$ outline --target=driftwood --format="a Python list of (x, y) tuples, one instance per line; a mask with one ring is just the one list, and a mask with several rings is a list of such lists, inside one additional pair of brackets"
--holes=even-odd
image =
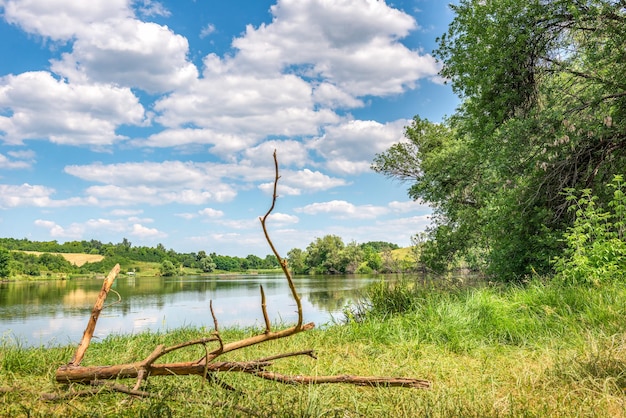
[[(112, 283), (119, 272), (119, 265), (115, 266), (105, 280), (102, 289), (94, 306), (87, 328), (72, 360), (66, 365), (59, 367), (56, 371), (56, 381), (62, 383), (87, 383), (100, 386), (106, 384), (109, 389), (141, 397), (150, 396), (150, 392), (139, 390), (148, 377), (179, 375), (197, 375), (218, 383), (223, 387), (231, 389), (228, 385), (216, 379), (216, 372), (240, 372), (250, 374), (263, 379), (289, 384), (317, 384), (340, 383), (364, 386), (376, 386), (422, 388), (430, 388), (430, 382), (425, 380), (397, 377), (357, 376), (346, 375), (330, 376), (290, 376), (266, 370), (276, 360), (297, 356), (306, 356), (316, 359), (314, 350), (308, 350), (286, 353), (250, 361), (215, 361), (223, 354), (269, 341), (288, 337), (315, 328), (315, 323), (303, 323), (302, 305), (285, 259), (280, 257), (269, 236), (266, 226), (266, 220), (273, 210), (277, 199), (278, 167), (276, 152), (274, 152), (275, 174), (274, 189), (271, 207), (260, 220), (264, 234), (285, 275), (292, 295), (297, 305), (298, 319), (296, 325), (282, 330), (273, 331), (268, 317), (264, 289), (260, 286), (261, 306), (265, 324), (265, 330), (259, 334), (237, 341), (226, 343), (222, 340), (212, 303), (209, 305), (214, 324), (214, 332), (206, 337), (181, 343), (170, 347), (159, 345), (145, 359), (132, 363), (102, 366), (84, 366), (80, 365), (91, 340), (97, 320)], [(163, 356), (174, 351), (197, 345), (204, 346), (205, 353), (199, 360), (174, 363), (156, 363)], [(137, 379), (133, 388), (119, 384), (119, 379), (126, 378)], [(62, 399), (63, 395), (44, 395), (44, 399)], [(85, 390), (79, 394), (98, 394), (98, 390)], [(105, 383), (106, 380), (115, 380), (117, 383)], [(209, 350), (209, 343), (215, 347)]]

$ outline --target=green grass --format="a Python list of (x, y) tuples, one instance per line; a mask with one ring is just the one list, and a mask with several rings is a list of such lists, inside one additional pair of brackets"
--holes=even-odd
[[(44, 347), (28, 349), (6, 340), (0, 349), (0, 416), (39, 416), (116, 417), (186, 416), (367, 417), (463, 416), (478, 417), (570, 417), (574, 416), (617, 417), (626, 416), (626, 290), (622, 284), (599, 287), (562, 287), (536, 282), (523, 287), (484, 287), (442, 289), (438, 286), (422, 287), (406, 282), (395, 287), (380, 285), (372, 290), (382, 300), (398, 299), (392, 310), (374, 304), (371, 313), (353, 317), (348, 323), (300, 334), (229, 354), (228, 359), (243, 360), (310, 348), (317, 349), (318, 360), (298, 356), (277, 361), (272, 369), (286, 374), (335, 375), (348, 374), (416, 377), (433, 381), (433, 389), (365, 388), (344, 385), (288, 386), (234, 373), (223, 373), (220, 378), (238, 390), (228, 391), (195, 377), (157, 377), (150, 379), (146, 388), (157, 396), (149, 399), (134, 399), (122, 394), (104, 391), (96, 396), (77, 397), (48, 403), (40, 399), (40, 393), (61, 393), (82, 388), (78, 385), (68, 387), (54, 382), (54, 370), (72, 358), (74, 347)], [(158, 343), (169, 345), (210, 333), (210, 329), (180, 329), (167, 334), (144, 333), (132, 336), (113, 335), (89, 347), (83, 365), (100, 365), (134, 361), (146, 357)], [(202, 349), (196, 348), (168, 356), (164, 361), (192, 360), (202, 356)], [(224, 341), (233, 341), (259, 331), (251, 329), (223, 330)]]

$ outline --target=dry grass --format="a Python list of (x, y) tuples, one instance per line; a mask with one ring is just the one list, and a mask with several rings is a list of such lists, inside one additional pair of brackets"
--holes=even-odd
[[(50, 253), (50, 254), (63, 256), (66, 260), (75, 265), (80, 267), (86, 263), (93, 263), (101, 261), (104, 259), (104, 256), (95, 254), (73, 253)], [(39, 255), (44, 254), (43, 252), (33, 251), (22, 251), (22, 252), (39, 256)]]
[(395, 261), (404, 261), (415, 262), (415, 258), (414, 249), (413, 247), (403, 247), (405, 248), (400, 248), (392, 250), (391, 253)]

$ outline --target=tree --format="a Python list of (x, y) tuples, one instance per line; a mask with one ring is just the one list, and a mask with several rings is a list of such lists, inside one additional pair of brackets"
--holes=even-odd
[(442, 266), (458, 255), (484, 253), (491, 272), (504, 279), (518, 278), (533, 271), (548, 272), (551, 268), (550, 260), (562, 250), (561, 236), (573, 222), (564, 189), (593, 189), (602, 203), (610, 200), (601, 187), (626, 168), (626, 36), (626, 10), (623, 2), (608, 0), (533, 0), (526, 2), (511, 0), (463, 0), (453, 7), (455, 17), (434, 54), (444, 63), (441, 75), (450, 81), (454, 90), (463, 100), (454, 115), (440, 124), (433, 124), (417, 116), (405, 133), (410, 142), (396, 145), (375, 159), (373, 169), (389, 176), (413, 182), (408, 194), (428, 202), (435, 208), (435, 222), (422, 253), (434, 265)]
[(310, 271), (318, 274), (339, 273), (342, 268), (340, 254), (344, 247), (344, 243), (340, 237), (333, 235), (327, 235), (322, 238), (317, 238), (307, 246), (305, 263)]
[(199, 262), (201, 270), (204, 272), (211, 272), (216, 268), (216, 264), (215, 264), (210, 256), (204, 256)]
[(160, 274), (163, 276), (172, 276), (176, 275), (177, 270), (172, 261), (168, 260), (164, 260), (161, 264), (160, 269)]
[(354, 241), (348, 244), (340, 251), (339, 256), (339, 271), (342, 273), (352, 274), (356, 273), (360, 265), (364, 258), (364, 253), (360, 246)]
[(287, 252), (287, 258), (289, 267), (294, 274), (306, 274), (308, 270), (306, 263), (306, 253), (302, 250), (298, 248), (293, 248)]
[(9, 276), (10, 274), (9, 263), (11, 258), (10, 255), (9, 251), (3, 247), (0, 247), (0, 277), (5, 278)]

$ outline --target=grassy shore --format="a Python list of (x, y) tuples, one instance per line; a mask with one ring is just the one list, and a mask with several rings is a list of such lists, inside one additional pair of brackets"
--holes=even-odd
[[(615, 417), (626, 416), (626, 289), (622, 284), (599, 287), (563, 287), (537, 282), (521, 287), (486, 286), (478, 288), (447, 289), (403, 283), (393, 287), (381, 285), (372, 289), (372, 301), (367, 314), (352, 312), (349, 323), (303, 333), (230, 354), (228, 360), (256, 359), (276, 354), (313, 348), (319, 360), (301, 357), (278, 360), (272, 369), (287, 374), (326, 375), (346, 374), (414, 377), (433, 381), (432, 389), (366, 388), (343, 385), (289, 386), (235, 373), (224, 373), (219, 377), (237, 391), (230, 391), (195, 377), (156, 377), (151, 379), (145, 388), (156, 395), (150, 399), (136, 399), (103, 389), (101, 394), (52, 402), (41, 401), (41, 393), (65, 393), (69, 390), (80, 390), (81, 386), (68, 387), (54, 382), (54, 370), (71, 359), (75, 347), (22, 348), (19, 344), (5, 340), (0, 350), (0, 416), (179, 417), (195, 416), (360, 417), (466, 417), (569, 417), (576, 416)], [(174, 344), (208, 334), (212, 329), (181, 329), (165, 334), (144, 333), (132, 336), (111, 336), (90, 346), (83, 365), (101, 365), (135, 361), (144, 358), (159, 344)], [(200, 357), (204, 352), (197, 348), (171, 355), (165, 361), (192, 360)], [(224, 341), (232, 341), (259, 331), (248, 329), (223, 330)]]

